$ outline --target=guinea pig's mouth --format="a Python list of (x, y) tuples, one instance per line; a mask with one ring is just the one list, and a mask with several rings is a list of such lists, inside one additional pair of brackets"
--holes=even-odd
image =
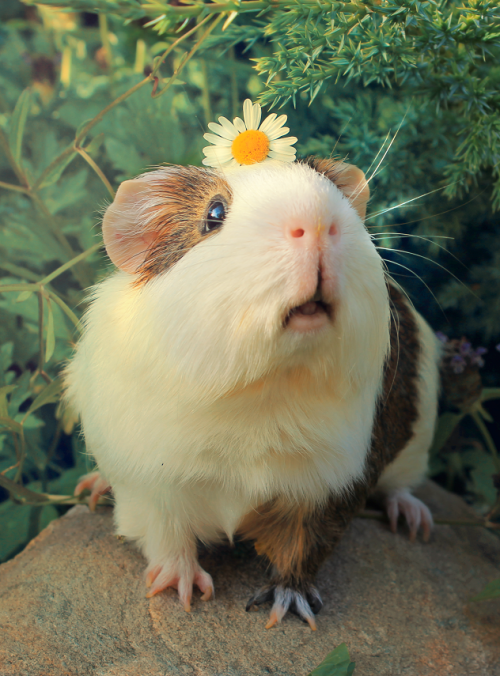
[(283, 327), (299, 332), (307, 332), (319, 329), (326, 325), (333, 315), (333, 309), (331, 304), (325, 302), (322, 297), (320, 289), (318, 289), (313, 297), (304, 303), (300, 305), (291, 308), (287, 314), (283, 323)]

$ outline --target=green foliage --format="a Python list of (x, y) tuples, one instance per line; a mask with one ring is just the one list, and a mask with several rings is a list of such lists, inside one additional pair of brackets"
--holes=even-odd
[(345, 643), (341, 643), (336, 649), (329, 653), (320, 665), (309, 674), (309, 676), (352, 676), (355, 668), (355, 663), (350, 661), (348, 649)]
[[(0, 560), (12, 555), (65, 507), (78, 500), (71, 497), (77, 478), (91, 468), (70, 412), (59, 408), (61, 382), (57, 375), (81, 329), (80, 317), (85, 308), (85, 289), (107, 271), (97, 226), (100, 210), (105, 207), (119, 182), (167, 160), (183, 164), (199, 162), (203, 135), (191, 132), (195, 126), (204, 127), (211, 115), (207, 76), (222, 81), (226, 73), (215, 60), (193, 58), (197, 48), (219, 21), (203, 22), (165, 41), (138, 27), (128, 28), (101, 20), (99, 26), (84, 27), (81, 17), (43, 9), (24, 18), (23, 6), (17, 5), (17, 18), (4, 22), (0, 29), (0, 251), (0, 485), (3, 499), (10, 496), (14, 501), (1, 502), (3, 528)], [(235, 104), (233, 89), (217, 98), (220, 113), (229, 115)], [(244, 89), (252, 75), (249, 68), (234, 69), (233, 80)], [(152, 96), (154, 81), (162, 96)], [(183, 69), (183, 81), (175, 76)]]
[[(120, 182), (160, 163), (199, 164), (206, 124), (220, 115), (233, 118), (246, 96), (285, 106), (292, 131), (300, 130), (299, 154), (340, 155), (361, 166), (369, 176), (372, 195), (367, 225), (392, 275), (404, 285), (416, 305), (437, 329), (491, 343), (484, 376), (485, 385), (497, 386), (500, 367), (492, 349), (500, 334), (500, 232), (494, 208), (500, 202), (499, 151), (499, 21), (495, 3), (485, 0), (449, 1), (383, 0), (351, 3), (320, 0), (253, 0), (172, 5), (162, 1), (124, 0), (67, 0), (60, 11), (61, 0), (49, 0), (26, 13), (24, 6), (13, 0), (0, 6), (0, 307), (0, 486), (23, 506), (2, 502), (11, 533), (20, 535), (0, 556), (8, 556), (68, 503), (77, 478), (88, 464), (70, 411), (60, 411), (58, 373), (79, 334), (86, 288), (106, 274), (108, 263), (100, 250), (99, 217)], [(494, 425), (482, 405), (472, 411), (448, 411), (440, 422), (432, 466), (433, 474), (459, 489), (485, 512), (499, 506), (491, 476), (495, 472)], [(447, 443), (455, 433), (471, 426), (473, 443), (450, 453)], [(102, 14), (84, 17), (79, 10)]]

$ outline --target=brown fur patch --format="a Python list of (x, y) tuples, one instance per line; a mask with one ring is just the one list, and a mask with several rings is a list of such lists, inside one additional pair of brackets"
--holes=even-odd
[(289, 585), (296, 587), (313, 580), (320, 565), (339, 541), (347, 526), (357, 512), (361, 509), (384, 469), (410, 441), (418, 412), (418, 400), (417, 383), (420, 346), (416, 323), (407, 302), (400, 291), (389, 284), (389, 292), (391, 307), (391, 351), (385, 367), (383, 391), (381, 395), (374, 423), (371, 448), (367, 458), (364, 476), (351, 487), (346, 487), (346, 493), (343, 497), (331, 496), (324, 506), (310, 508), (290, 502), (284, 498), (272, 500), (246, 516), (239, 530), (243, 537), (254, 540), (258, 553), (266, 556), (273, 567), (273, 583)]
[(202, 227), (210, 202), (219, 195), (229, 207), (232, 200), (231, 191), (226, 181), (214, 171), (190, 166), (186, 167), (176, 166), (171, 173), (166, 173), (164, 178), (152, 178), (148, 197), (159, 205), (151, 208), (154, 216), (147, 227), (157, 234), (139, 271), (137, 285), (142, 285), (174, 265), (193, 247), (212, 233), (202, 234)]
[(340, 189), (342, 189), (342, 162), (334, 159), (327, 159), (311, 156), (302, 161), (303, 163), (315, 170), (320, 174), (325, 176)]
[(303, 163), (315, 170), (315, 171), (329, 179), (343, 193), (346, 186), (351, 185), (352, 181), (350, 180), (348, 170), (350, 166), (339, 160), (331, 159), (333, 158), (327, 159), (310, 156), (303, 161)]

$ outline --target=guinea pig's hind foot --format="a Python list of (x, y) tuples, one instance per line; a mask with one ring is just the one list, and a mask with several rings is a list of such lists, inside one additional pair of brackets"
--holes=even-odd
[(426, 505), (407, 490), (400, 490), (388, 495), (386, 502), (386, 507), (392, 532), (397, 533), (397, 523), (399, 515), (401, 514), (405, 517), (409, 530), (411, 543), (416, 540), (418, 530), (421, 526), (424, 542), (428, 541), (434, 524), (432, 514)]
[(177, 589), (180, 600), (186, 612), (190, 612), (193, 587), (195, 585), (202, 591), (201, 601), (209, 601), (214, 595), (214, 586), (211, 576), (201, 568), (197, 561), (188, 561), (177, 559), (160, 565), (151, 564), (146, 571), (146, 587), (149, 589), (145, 598), (150, 598), (170, 587)]
[(96, 471), (80, 477), (79, 481), (74, 491), (74, 496), (79, 496), (85, 489), (89, 489), (91, 492), (89, 499), (89, 507), (91, 511), (94, 511), (98, 501), (101, 496), (111, 491), (111, 487), (105, 478), (103, 478), (99, 472)]
[(321, 609), (323, 604), (318, 591), (312, 584), (307, 584), (303, 590), (299, 591), (283, 585), (268, 585), (260, 589), (247, 603), (246, 609), (247, 613), (253, 606), (257, 606), (269, 601), (273, 602), (273, 604), (269, 618), (265, 628), (268, 629), (281, 622), (288, 610), (297, 615), (304, 621), (308, 623), (313, 632), (317, 629), (314, 614), (317, 614)]

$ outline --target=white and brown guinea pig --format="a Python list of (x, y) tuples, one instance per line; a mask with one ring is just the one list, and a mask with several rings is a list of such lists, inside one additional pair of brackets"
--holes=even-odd
[(148, 597), (174, 586), (187, 611), (196, 585), (206, 601), (213, 595), (213, 580), (197, 561), (197, 542), (210, 543), (237, 535), (255, 542), (256, 551), (270, 561), (271, 581), (251, 598), (247, 607), (269, 601), (273, 604), (267, 628), (277, 623), (290, 608), (315, 629), (314, 615), (323, 605), (314, 583), (317, 571), (371, 491), (383, 492), (394, 531), (399, 513), (406, 515), (412, 540), (421, 526), (426, 539), (432, 526), (431, 513), (409, 491), (423, 479), (436, 416), (439, 354), (433, 332), (386, 277), (383, 263), (363, 222), (370, 190), (362, 172), (349, 164), (313, 158), (304, 162), (272, 162), (224, 170), (169, 165), (123, 183), (104, 216), (103, 231), (107, 252), (118, 270), (94, 288), (83, 335), (66, 373), (67, 397), (80, 415), (87, 445), (100, 470), (84, 478), (76, 489), (92, 488), (92, 502), (110, 486), (114, 494), (117, 533), (136, 541), (147, 559)]

